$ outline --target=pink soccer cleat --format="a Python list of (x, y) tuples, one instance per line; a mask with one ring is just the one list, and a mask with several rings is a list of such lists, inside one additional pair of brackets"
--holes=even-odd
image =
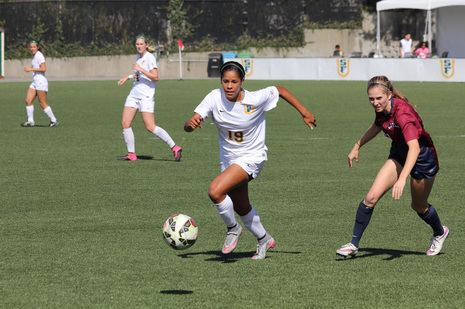
[(132, 152), (128, 152), (127, 156), (124, 157), (124, 160), (130, 161), (134, 161), (138, 160), (136, 153)]
[(223, 254), (228, 254), (232, 252), (236, 247), (240, 236), (242, 232), (242, 226), (238, 223), (237, 226), (228, 230), (226, 236), (222, 251)]
[(183, 150), (181, 146), (176, 145), (171, 148), (173, 154), (174, 160), (179, 162), (181, 160), (182, 154), (182, 150)]
[(336, 252), (336, 254), (340, 256), (345, 258), (349, 256), (353, 257), (354, 256), (358, 253), (359, 249), (354, 245), (351, 243), (347, 243), (339, 248)]

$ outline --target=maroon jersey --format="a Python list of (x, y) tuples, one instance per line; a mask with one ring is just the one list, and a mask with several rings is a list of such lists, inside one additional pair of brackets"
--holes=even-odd
[(407, 142), (418, 138), (420, 146), (434, 147), (432, 140), (428, 132), (424, 129), (422, 120), (412, 105), (402, 99), (396, 98), (391, 98), (391, 111), (388, 115), (383, 112), (376, 113), (375, 121), (375, 125), (380, 126), (386, 136), (392, 139), (394, 145), (403, 148), (407, 148)]

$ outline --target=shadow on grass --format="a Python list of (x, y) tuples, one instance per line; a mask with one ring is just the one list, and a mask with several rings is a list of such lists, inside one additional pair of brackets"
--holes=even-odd
[(24, 125), (20, 124), (21, 127), (26, 128), (32, 128), (30, 129), (35, 128), (57, 128), (55, 127), (50, 127), (50, 125), (46, 125), (36, 124), (32, 127), (22, 126)]
[[(194, 256), (203, 255), (212, 256), (204, 260), (206, 261), (225, 263), (234, 263), (242, 259), (248, 258), (249, 260), (254, 254), (254, 252), (234, 252), (226, 255), (219, 251), (213, 251), (198, 252), (194, 252), (177, 255), (182, 258), (191, 258)], [(295, 251), (286, 251), (270, 250), (269, 253), (276, 254), (301, 254), (301, 252)], [(269, 258), (269, 256), (266, 257)]]
[(160, 292), (161, 294), (176, 295), (180, 295), (193, 294), (193, 291), (189, 290), (161, 290)]
[[(178, 162), (172, 159), (170, 159), (154, 158), (153, 156), (145, 155), (137, 155), (138, 160), (146, 160), (161, 161), (170, 162), (174, 162), (178, 163)], [(127, 160), (126, 160), (126, 156), (119, 156), (118, 155), (117, 160), (124, 161), (129, 161)]]
[(425, 255), (425, 253), (423, 252), (403, 250), (390, 249), (378, 248), (364, 248), (360, 249), (358, 254), (354, 257), (345, 259), (343, 258), (339, 258), (336, 260), (342, 261), (346, 260), (366, 258), (376, 256), (386, 256), (383, 260), (389, 261), (392, 260), (399, 258), (406, 255)]

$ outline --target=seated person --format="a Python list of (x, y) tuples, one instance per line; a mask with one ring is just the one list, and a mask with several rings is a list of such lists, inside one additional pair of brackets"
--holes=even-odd
[(428, 57), (430, 52), (426, 42), (421, 42), (419, 46), (414, 52), (414, 53), (417, 58), (421, 58), (424, 59)]
[(335, 44), (335, 50), (333, 52), (333, 57), (344, 57), (344, 54), (342, 49), (338, 43), (336, 46)]

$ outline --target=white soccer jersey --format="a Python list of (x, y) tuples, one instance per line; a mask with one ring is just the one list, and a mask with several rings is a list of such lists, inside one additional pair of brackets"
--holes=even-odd
[(226, 160), (230, 161), (240, 157), (260, 158), (266, 160), (267, 156), (266, 154), (267, 148), (265, 144), (265, 112), (275, 108), (280, 96), (277, 88), (273, 86), (253, 92), (246, 91), (242, 102), (230, 102), (225, 96), (223, 89), (216, 89), (209, 93), (197, 107), (195, 111), (204, 119), (211, 117), (217, 127), (219, 135), (220, 153), (221, 161)]
[[(146, 98), (153, 97), (155, 93), (156, 83), (141, 72), (138, 71), (134, 73), (134, 78), (133, 85), (131, 91), (129, 95), (134, 97), (141, 98)], [(136, 63), (140, 66), (146, 71), (150, 71), (155, 68), (158, 68), (156, 63), (156, 59), (154, 55), (146, 51), (143, 56), (137, 55), (136, 59)]]
[[(32, 60), (31, 65), (33, 69), (39, 69), (41, 64), (44, 63), (45, 63), (45, 58), (42, 53), (43, 52), (37, 51), (34, 55)], [(32, 75), (34, 79), (37, 76), (45, 76), (44, 72), (33, 72)]]

